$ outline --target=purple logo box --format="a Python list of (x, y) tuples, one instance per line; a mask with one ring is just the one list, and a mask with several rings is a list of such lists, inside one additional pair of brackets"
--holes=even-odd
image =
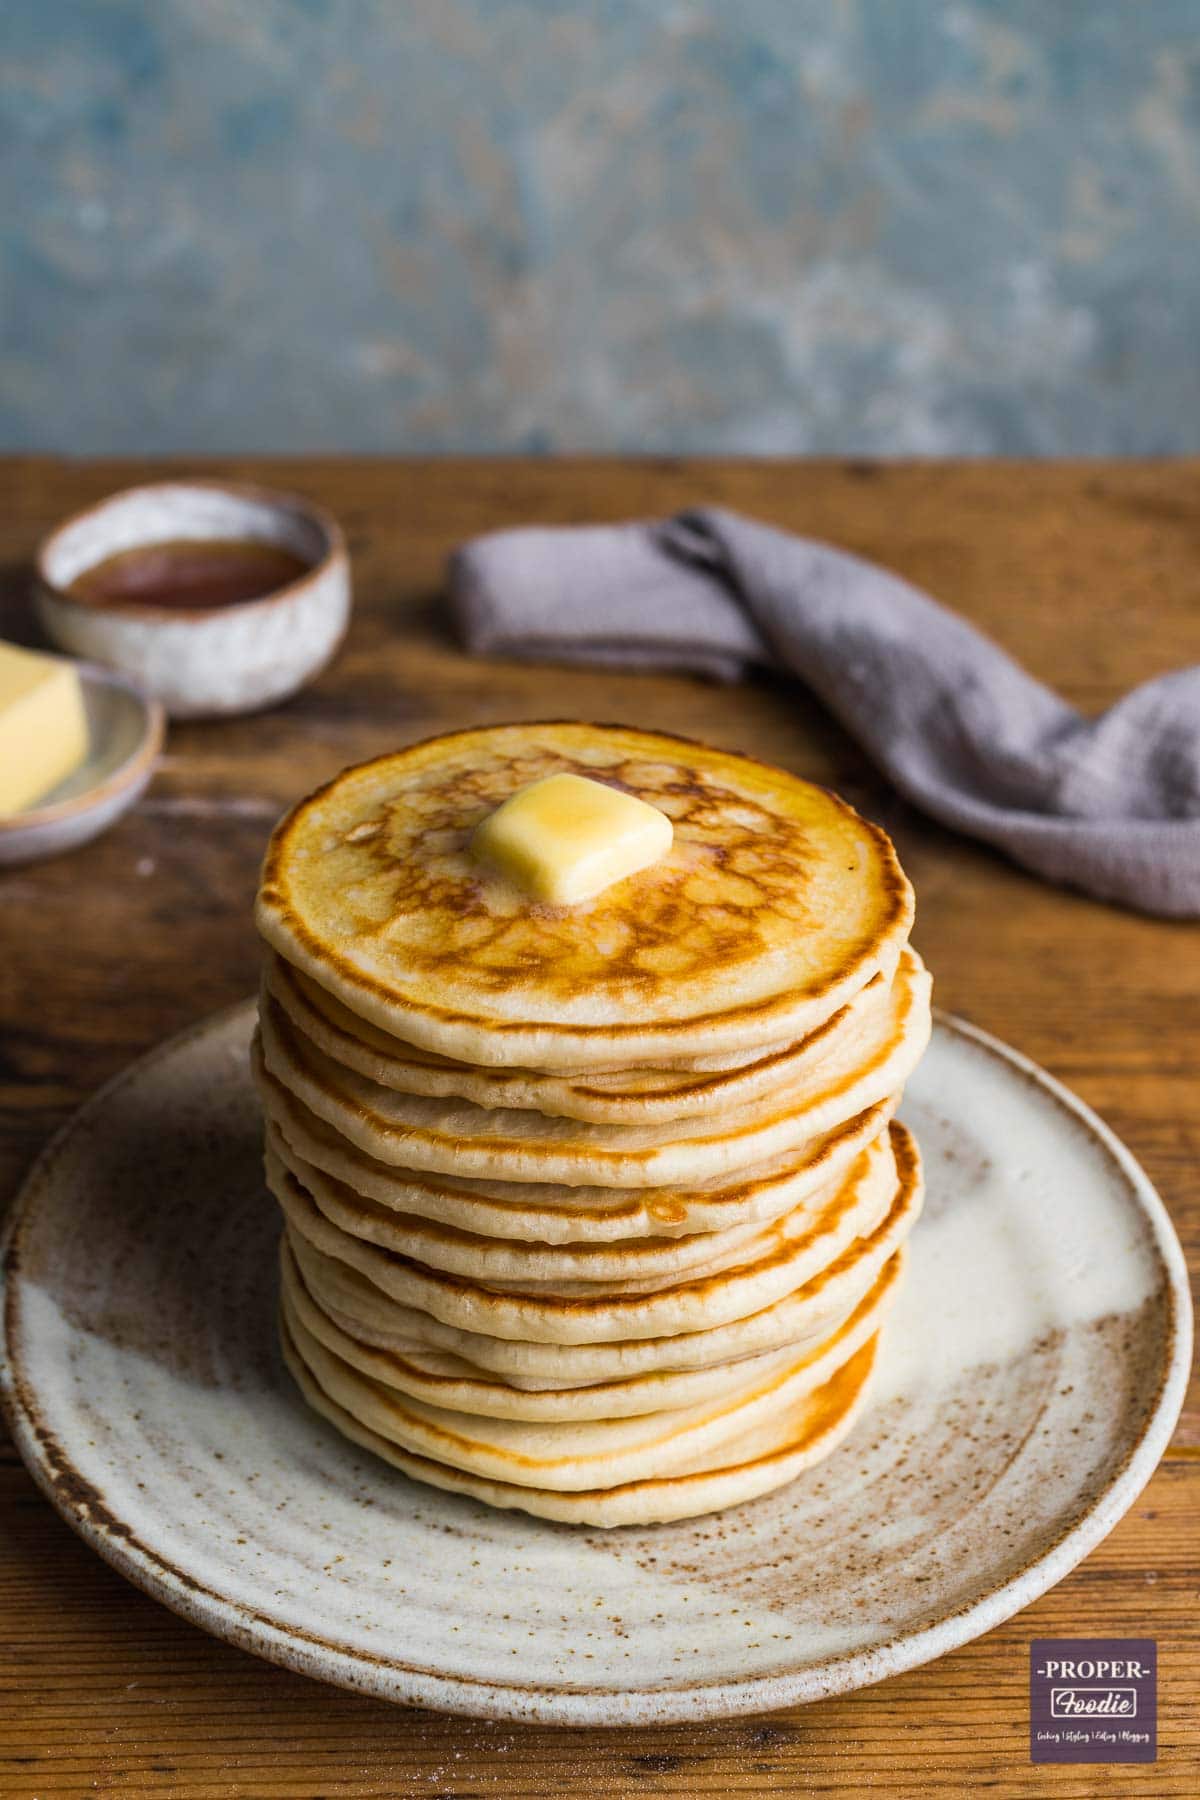
[(1154, 1762), (1157, 1754), (1156, 1715), (1157, 1651), (1155, 1640), (1093, 1638), (1062, 1640), (1034, 1640), (1030, 1648), (1030, 1756), (1033, 1763)]

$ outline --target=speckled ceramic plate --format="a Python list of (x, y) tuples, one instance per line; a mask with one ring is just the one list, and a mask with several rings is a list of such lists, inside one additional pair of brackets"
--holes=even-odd
[(1022, 1058), (962, 1024), (942, 1020), (903, 1107), (927, 1155), (930, 1199), (913, 1241), (912, 1274), (889, 1327), (874, 1404), (835, 1456), (782, 1492), (697, 1522), (605, 1532), (551, 1525), (416, 1486), (343, 1440), (304, 1407), (281, 1367), (274, 1332), (276, 1218), (260, 1179), (259, 1123), (246, 1065), (249, 1006), (202, 1024), (134, 1067), (89, 1104), (40, 1161), (15, 1209), (6, 1244), (4, 1397), (23, 1457), (62, 1515), (122, 1573), (196, 1623), (273, 1661), (386, 1698), (490, 1716), (598, 1724), (681, 1719), (767, 1709), (870, 1683), (959, 1646), (1031, 1601), (1078, 1562), (1132, 1503), (1163, 1451), (1181, 1403), (1191, 1345), (1183, 1259), (1162, 1204), (1127, 1152), (1082, 1105)]

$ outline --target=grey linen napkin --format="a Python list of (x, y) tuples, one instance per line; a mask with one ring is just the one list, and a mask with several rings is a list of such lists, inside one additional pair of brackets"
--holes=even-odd
[(960, 618), (893, 574), (845, 552), (715, 508), (662, 520), (613, 526), (517, 529), (484, 536), (464, 545), (450, 561), (451, 601), (462, 639), (475, 654), (648, 670), (683, 670), (732, 681), (758, 663), (794, 674), (818, 696), (907, 798), (944, 824), (992, 843), (1040, 875), (1142, 911), (1170, 916), (1200, 916), (1200, 666), (1169, 674), (1131, 691), (1097, 719), (1086, 719)]

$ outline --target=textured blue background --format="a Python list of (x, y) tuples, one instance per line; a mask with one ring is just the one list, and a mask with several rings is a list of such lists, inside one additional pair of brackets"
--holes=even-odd
[(84, 452), (235, 449), (606, 450), (915, 454), (1163, 452), (1200, 445), (1200, 6), (1196, 0), (858, 0), (559, 0), (4, 0), (0, 13), (0, 444)]

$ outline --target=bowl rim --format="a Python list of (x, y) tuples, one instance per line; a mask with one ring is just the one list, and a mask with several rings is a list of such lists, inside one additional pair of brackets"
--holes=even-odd
[(146, 694), (139, 685), (123, 673), (96, 664), (58, 656), (59, 661), (72, 662), (84, 686), (105, 686), (118, 689), (134, 700), (141, 709), (143, 718), (142, 736), (128, 757), (93, 786), (76, 795), (55, 803), (28, 808), (0, 818), (0, 836), (14, 835), (19, 831), (31, 831), (83, 815), (128, 789), (149, 774), (163, 747), (166, 724), (166, 710), (161, 702)]
[[(344, 533), (333, 513), (320, 503), (290, 490), (276, 489), (256, 483), (214, 477), (181, 475), (135, 484), (117, 490), (60, 520), (38, 543), (33, 567), (44, 598), (88, 618), (117, 620), (128, 619), (146, 623), (196, 625), (211, 624), (231, 616), (260, 613), (292, 598), (336, 567), (345, 566), (348, 559)], [(321, 531), (325, 545), (322, 555), (302, 574), (258, 598), (212, 607), (168, 607), (141, 601), (106, 602), (99, 607), (82, 600), (50, 578), (45, 567), (61, 535), (106, 511), (113, 504), (144, 494), (160, 493), (169, 489), (198, 489), (221, 493), (305, 517)], [(147, 546), (164, 540), (149, 535), (141, 541)]]

